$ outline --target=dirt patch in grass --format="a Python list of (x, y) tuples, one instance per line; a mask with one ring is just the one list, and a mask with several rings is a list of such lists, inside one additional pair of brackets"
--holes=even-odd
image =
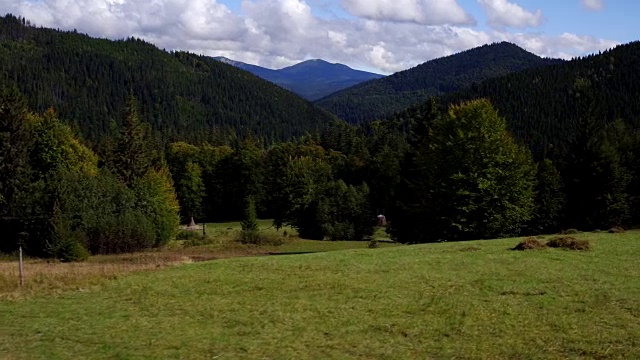
[(543, 249), (546, 247), (544, 242), (534, 237), (528, 237), (516, 245), (512, 250), (518, 251), (535, 250)]

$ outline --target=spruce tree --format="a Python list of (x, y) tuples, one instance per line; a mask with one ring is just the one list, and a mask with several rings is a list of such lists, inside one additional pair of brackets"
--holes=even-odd
[(112, 157), (110, 166), (115, 174), (130, 187), (135, 181), (143, 177), (152, 166), (156, 157), (151, 146), (151, 139), (148, 125), (141, 122), (138, 112), (138, 107), (136, 99), (131, 95), (128, 101), (125, 119), (116, 142), (114, 153), (109, 155)]
[(28, 124), (28, 112), (25, 98), (15, 89), (6, 89), (0, 95), (0, 215), (15, 212), (12, 206), (15, 197), (25, 185), (29, 183), (27, 178), (29, 170), (29, 161), (28, 157), (32, 142)]
[(254, 199), (250, 197), (246, 202), (246, 207), (245, 211), (244, 218), (241, 223), (242, 231), (245, 232), (254, 232), (258, 231), (257, 216)]
[(533, 234), (548, 233), (559, 231), (560, 219), (565, 201), (565, 197), (562, 191), (562, 180), (560, 174), (550, 159), (544, 159), (537, 164), (535, 192), (535, 206), (532, 220), (529, 227), (529, 232)]

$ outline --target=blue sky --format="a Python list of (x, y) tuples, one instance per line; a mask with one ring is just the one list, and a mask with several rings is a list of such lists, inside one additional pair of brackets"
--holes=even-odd
[(77, 30), (95, 36), (111, 38), (140, 37), (165, 49), (190, 51), (211, 56), (224, 56), (237, 60), (272, 68), (284, 67), (300, 61), (315, 58), (344, 63), (353, 67), (387, 74), (408, 68), (429, 60), (492, 42), (509, 41), (541, 56), (569, 58), (608, 49), (618, 44), (640, 39), (640, 28), (635, 19), (640, 12), (640, 0), (566, 0), (544, 1), (522, 0), (128, 0), (0, 0), (0, 12), (22, 15), (38, 25)]

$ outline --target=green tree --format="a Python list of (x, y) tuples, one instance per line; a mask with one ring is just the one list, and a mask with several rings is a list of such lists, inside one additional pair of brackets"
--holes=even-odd
[(294, 227), (302, 238), (322, 240), (325, 235), (322, 225), (322, 220), (319, 215), (320, 200), (325, 189), (332, 176), (331, 166), (324, 159), (305, 156), (289, 160), (284, 177), (286, 182), (283, 192), (278, 195), (282, 197), (278, 202), (285, 206), (286, 211), (282, 214), (283, 218), (274, 220)]
[(29, 172), (29, 152), (33, 144), (28, 122), (30, 115), (27, 109), (26, 100), (16, 89), (4, 89), (0, 94), (0, 215), (10, 214), (16, 210), (14, 199), (28, 182)]
[(177, 185), (177, 191), (179, 202), (181, 206), (181, 212), (185, 220), (192, 218), (190, 217), (198, 218), (202, 216), (203, 199), (205, 198), (206, 193), (204, 183), (202, 176), (202, 168), (197, 164), (189, 161), (185, 166), (184, 171)]
[(109, 167), (124, 183), (130, 186), (137, 180), (144, 177), (157, 159), (151, 146), (152, 142), (149, 133), (149, 126), (141, 122), (138, 113), (138, 107), (136, 99), (132, 96), (130, 96), (127, 104), (125, 120), (116, 141), (116, 145), (113, 154), (109, 154)]
[[(399, 241), (407, 243), (429, 242), (443, 240), (466, 240), (498, 237), (517, 234), (523, 224), (531, 218), (533, 207), (534, 166), (529, 151), (517, 145), (507, 131), (505, 122), (487, 100), (477, 100), (450, 107), (449, 113), (433, 124), (427, 137), (420, 144), (411, 168), (415, 169), (407, 174), (407, 184), (393, 218), (390, 231), (393, 237)], [(405, 218), (418, 223), (406, 222)], [(415, 231), (416, 226), (421, 232)]]
[(255, 202), (252, 197), (244, 201), (246, 202), (246, 206), (243, 221), (242, 219), (241, 225), (242, 231), (247, 232), (254, 232), (258, 230), (257, 215), (256, 211)]
[(96, 175), (98, 170), (98, 158), (93, 151), (79, 141), (77, 137), (69, 126), (61, 121), (53, 109), (49, 109), (43, 116), (32, 116), (31, 125), (34, 138), (34, 145), (30, 155), (30, 163), (37, 177), (44, 177), (59, 170), (67, 170), (73, 172), (79, 172), (92, 175)]
[(562, 190), (562, 179), (559, 172), (550, 159), (542, 159), (537, 165), (534, 203), (535, 205), (529, 231), (534, 234), (547, 233), (558, 231), (565, 202), (565, 196)]
[(165, 166), (157, 170), (153, 169), (149, 171), (141, 178), (137, 180), (132, 189), (136, 195), (137, 202), (135, 206), (135, 210), (140, 212), (150, 220), (155, 230), (155, 242), (152, 246), (161, 246), (174, 239), (177, 233), (180, 221), (179, 214), (179, 205), (171, 178), (169, 172)]
[(333, 240), (361, 240), (372, 235), (374, 230), (375, 219), (369, 205), (369, 187), (365, 184), (358, 186), (347, 185), (341, 180), (328, 182), (319, 197), (317, 209), (318, 213), (315, 217), (317, 220), (322, 231), (323, 237)]

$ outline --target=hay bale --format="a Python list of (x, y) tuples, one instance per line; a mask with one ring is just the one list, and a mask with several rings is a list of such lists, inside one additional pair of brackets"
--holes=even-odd
[(512, 250), (517, 251), (533, 250), (546, 248), (544, 243), (538, 239), (534, 237), (528, 237), (516, 245)]
[(587, 240), (583, 240), (568, 236), (558, 237), (552, 239), (547, 242), (547, 246), (553, 248), (562, 248), (570, 250), (591, 250), (591, 243)]
[(624, 233), (626, 231), (625, 229), (621, 227), (616, 226), (607, 231), (610, 233)]

